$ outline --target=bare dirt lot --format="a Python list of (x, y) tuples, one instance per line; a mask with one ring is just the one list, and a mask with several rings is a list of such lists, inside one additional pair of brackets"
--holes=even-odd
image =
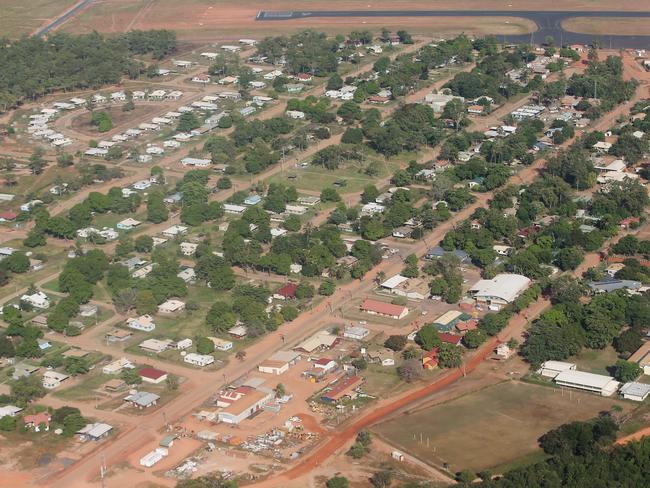
[[(365, 27), (376, 30), (384, 26), (391, 28), (408, 28), (411, 32), (446, 35), (462, 32), (479, 35), (488, 33), (497, 34), (520, 34), (533, 31), (535, 27), (532, 22), (518, 18), (453, 18), (362, 18), (312, 19), (268, 22), (256, 22), (255, 17), (260, 10), (270, 9), (277, 10), (328, 10), (383, 9), (428, 10), (432, 9), (451, 10), (460, 8), (458, 1), (440, 0), (432, 2), (400, 0), (393, 1), (379, 0), (370, 3), (366, 2), (335, 0), (327, 2), (321, 1), (279, 1), (272, 4), (258, 0), (243, 0), (235, 4), (221, 0), (190, 0), (183, 2), (172, 0), (99, 0), (64, 25), (63, 30), (74, 32), (90, 32), (94, 30), (106, 32), (123, 32), (130, 29), (166, 28), (176, 30), (181, 38), (193, 40), (209, 40), (281, 34), (306, 28), (317, 28), (332, 32), (344, 32)], [(532, 0), (513, 0), (506, 2), (495, 0), (466, 0), (461, 7), (470, 10), (562, 10), (567, 11), (608, 10), (612, 8), (611, 2), (603, 0), (553, 0), (543, 3)], [(632, 0), (615, 7), (622, 11), (646, 10), (649, 6), (645, 0)]]

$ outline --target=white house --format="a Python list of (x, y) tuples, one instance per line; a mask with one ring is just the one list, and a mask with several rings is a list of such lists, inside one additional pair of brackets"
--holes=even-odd
[(176, 313), (180, 312), (185, 309), (185, 303), (179, 300), (169, 299), (158, 306), (158, 313)]
[(212, 341), (214, 345), (216, 350), (222, 351), (224, 352), (232, 349), (233, 347), (233, 343), (234, 342), (215, 337), (208, 337), (208, 339)]
[(134, 365), (128, 359), (123, 357), (112, 362), (106, 365), (102, 369), (103, 374), (117, 374), (121, 373), (125, 369), (133, 369)]
[(576, 370), (577, 366), (573, 363), (549, 360), (543, 363), (536, 373), (546, 377), (555, 378), (560, 372), (567, 371)]
[(196, 274), (194, 268), (186, 268), (177, 273), (177, 277), (181, 278), (184, 282), (189, 283), (193, 283), (196, 279)]
[(344, 329), (344, 337), (349, 339), (356, 340), (362, 340), (369, 335), (369, 330), (365, 328), (356, 326), (351, 326)]
[(184, 362), (200, 367), (204, 367), (213, 363), (214, 363), (214, 357), (210, 355), (206, 355), (194, 353), (189, 353), (184, 356)]
[(156, 326), (153, 319), (150, 315), (143, 315), (136, 318), (131, 318), (127, 319), (127, 326), (130, 328), (146, 332), (150, 332), (154, 330)]
[(525, 276), (514, 274), (503, 273), (496, 275), (493, 279), (487, 280), (480, 280), (470, 288), (469, 293), (477, 302), (482, 302), (492, 306), (498, 307), (509, 304), (513, 301), (524, 291), (530, 286), (531, 280)]
[(194, 243), (186, 242), (182, 242), (180, 245), (180, 249), (182, 254), (186, 256), (192, 256), (195, 254), (197, 247), (198, 249), (198, 244)]
[(41, 291), (37, 291), (36, 293), (29, 295), (26, 294), (21, 296), (20, 300), (28, 303), (35, 308), (42, 309), (48, 309), (50, 305), (49, 299), (46, 294)]
[(186, 158), (181, 159), (181, 163), (183, 166), (204, 167), (209, 167), (212, 163), (210, 159), (205, 159), (189, 157), (184, 157)]
[(305, 113), (301, 111), (295, 110), (287, 110), (286, 113), (287, 117), (297, 120), (301, 120), (305, 118)]
[(186, 233), (188, 229), (186, 226), (178, 225), (174, 225), (162, 231), (162, 234), (167, 237), (170, 238), (176, 237), (176, 236), (185, 234)]
[(650, 384), (647, 384), (635, 382), (629, 382), (624, 384), (621, 388), (619, 392), (624, 399), (626, 399), (641, 402), (645, 400), (650, 394)]
[(54, 389), (60, 386), (63, 382), (69, 378), (69, 375), (55, 371), (46, 371), (43, 376), (43, 386), (47, 389)]

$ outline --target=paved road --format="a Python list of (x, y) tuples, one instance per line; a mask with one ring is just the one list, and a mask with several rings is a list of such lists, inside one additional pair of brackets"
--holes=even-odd
[(292, 11), (259, 11), (256, 17), (256, 21), (285, 21), (295, 19), (357, 17), (361, 18), (376, 17), (516, 17), (523, 18), (533, 21), (537, 26), (537, 31), (527, 35), (509, 35), (499, 36), (499, 40), (516, 43), (524, 42), (541, 43), (549, 36), (554, 38), (556, 42), (571, 44), (591, 44), (595, 39), (599, 39), (603, 45), (612, 48), (650, 48), (650, 35), (609, 35), (605, 34), (598, 36), (567, 31), (562, 26), (562, 22), (567, 19), (577, 17), (588, 17), (599, 18), (620, 17), (629, 18), (650, 17), (650, 12), (590, 11), (533, 11), (499, 10), (486, 11), (482, 10), (322, 10), (310, 11), (294, 10)]
[(77, 4), (49, 23), (45, 26), (37, 30), (34, 34), (34, 36), (40, 37), (45, 35), (51, 31), (54, 30), (67, 21), (79, 13), (82, 9), (91, 4), (96, 0), (80, 0)]

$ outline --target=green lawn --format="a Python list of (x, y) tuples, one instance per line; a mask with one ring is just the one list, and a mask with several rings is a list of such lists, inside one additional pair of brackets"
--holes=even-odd
[(108, 375), (104, 374), (96, 367), (97, 372), (94, 371), (85, 377), (83, 377), (81, 382), (69, 388), (55, 391), (53, 395), (64, 400), (79, 401), (85, 401), (93, 399), (97, 396), (95, 392), (102, 385), (116, 376), (112, 375)]
[(606, 375), (611, 375), (611, 371), (608, 371), (607, 367), (612, 367), (618, 359), (618, 355), (611, 345), (602, 350), (597, 350), (585, 349), (575, 356), (566, 360), (568, 361), (577, 364), (577, 370)]

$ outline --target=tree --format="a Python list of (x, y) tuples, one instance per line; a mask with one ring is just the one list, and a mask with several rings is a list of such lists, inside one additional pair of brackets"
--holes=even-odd
[(438, 358), (440, 367), (447, 368), (452, 368), (459, 367), (462, 363), (462, 352), (460, 348), (451, 344), (443, 343), (440, 347)]
[(328, 80), (326, 87), (326, 90), (340, 90), (343, 86), (344, 85), (343, 80), (337, 73), (334, 73)]
[(635, 380), (641, 375), (643, 371), (638, 364), (631, 362), (623, 360), (618, 360), (614, 367), (614, 376), (618, 381), (625, 382), (630, 382)]
[(218, 189), (228, 189), (232, 188), (232, 181), (227, 177), (222, 177), (218, 180), (216, 185)]
[(403, 335), (390, 335), (384, 343), (385, 347), (392, 350), (396, 352), (401, 351), (406, 346), (407, 342), (407, 337)]
[(274, 390), (276, 399), (277, 398), (281, 398), (285, 396), (286, 395), (286, 391), (285, 387), (282, 383), (278, 383)]
[(575, 247), (571, 247), (567, 248), (564, 248), (559, 251), (556, 256), (555, 261), (559, 268), (563, 270), (563, 271), (576, 269), (582, 261), (584, 257), (584, 253), (579, 249)]
[(46, 165), (46, 162), (43, 157), (44, 155), (44, 150), (40, 147), (36, 147), (33, 151), (29, 159), (28, 166), (33, 174), (38, 175), (42, 173)]
[(311, 298), (314, 296), (315, 292), (314, 286), (307, 282), (301, 282), (296, 289), (295, 296), (299, 299)]
[(421, 360), (413, 358), (415, 359), (409, 359), (404, 361), (397, 369), (398, 374), (401, 379), (406, 382), (409, 383), (420, 378), (423, 370), (423, 368)]
[(13, 343), (9, 338), (4, 335), (0, 335), (0, 357), (5, 358), (11, 358), (15, 356), (15, 349)]
[(11, 395), (16, 398), (16, 401), (26, 403), (30, 403), (35, 399), (42, 398), (48, 392), (43, 386), (41, 380), (38, 376), (30, 376), (28, 377), (23, 377), (11, 383)]
[(456, 478), (460, 483), (464, 483), (467, 484), (472, 483), (475, 478), (476, 480), (476, 474), (472, 471), (467, 469), (462, 471), (461, 471), (457, 474)]
[(190, 132), (195, 129), (199, 128), (201, 124), (194, 113), (190, 112), (185, 112), (179, 117), (177, 127), (177, 131), (182, 132)]
[(334, 281), (329, 279), (323, 281), (320, 285), (318, 289), (318, 293), (321, 295), (325, 296), (329, 296), (333, 295), (336, 289), (336, 285)]
[(206, 324), (216, 333), (223, 333), (234, 326), (236, 323), (237, 318), (231, 307), (227, 302), (217, 301), (211, 307), (206, 317)]
[(577, 303), (584, 294), (585, 290), (583, 285), (569, 275), (563, 275), (558, 278), (550, 282), (547, 292), (550, 298), (553, 303), (567, 303), (565, 304)]
[(80, 430), (87, 424), (87, 420), (79, 413), (73, 413), (66, 416), (63, 422), (63, 437), (71, 437)]
[(5, 265), (7, 269), (14, 273), (23, 273), (29, 270), (30, 266), (30, 262), (28, 257), (24, 253), (20, 252), (13, 252), (10, 256), (6, 257), (3, 264)]
[(475, 349), (479, 347), (487, 338), (485, 332), (480, 329), (474, 329), (476, 330), (471, 330), (466, 333), (463, 337), (463, 341), (464, 345), (470, 349)]
[(367, 369), (368, 364), (366, 360), (363, 358), (357, 358), (353, 360), (352, 359), (351, 364), (358, 370), (363, 370)]
[(415, 339), (416, 343), (421, 346), (424, 350), (429, 351), (441, 346), (441, 341), (438, 332), (434, 326), (429, 324), (422, 327), (417, 333)]
[(169, 215), (168, 210), (164, 202), (164, 198), (161, 191), (153, 191), (148, 195), (147, 206), (147, 221), (157, 224), (166, 221)]
[(349, 488), (349, 483), (348, 479), (342, 476), (336, 476), (327, 480), (326, 484), (326, 488)]
[(62, 168), (68, 167), (73, 165), (74, 162), (73, 157), (71, 154), (65, 152), (61, 152), (57, 157), (57, 165)]
[(157, 302), (151, 290), (140, 290), (137, 294), (135, 300), (135, 306), (138, 313), (142, 315), (149, 315), (154, 314), (157, 310)]
[(134, 247), (136, 251), (141, 252), (150, 252), (153, 248), (153, 238), (148, 235), (144, 234), (139, 236), (135, 240)]
[(142, 383), (143, 379), (138, 373), (131, 369), (124, 369), (120, 374), (120, 378), (129, 385), (138, 385)]
[(328, 187), (322, 190), (320, 197), (321, 201), (326, 202), (339, 202), (341, 201), (341, 197), (337, 191), (334, 188)]
[[(0, 431), (8, 432), (12, 432), (16, 430), (16, 418), (6, 415), (0, 419)], [(332, 486), (338, 486), (337, 484)], [(346, 485), (340, 485), (343, 486), (348, 486)]]
[(169, 374), (165, 380), (167, 389), (171, 391), (175, 391), (179, 388), (180, 384), (178, 376), (171, 374)]
[(210, 354), (214, 352), (215, 348), (214, 343), (209, 338), (203, 337), (199, 337), (196, 341), (196, 349), (199, 354)]
[(112, 121), (110, 117), (106, 112), (101, 111), (99, 112), (91, 112), (91, 124), (95, 126), (100, 133), (107, 132), (111, 130), (113, 126)]
[(390, 487), (393, 477), (392, 472), (387, 470), (383, 470), (375, 473), (370, 479), (370, 481), (374, 488), (386, 488)]

